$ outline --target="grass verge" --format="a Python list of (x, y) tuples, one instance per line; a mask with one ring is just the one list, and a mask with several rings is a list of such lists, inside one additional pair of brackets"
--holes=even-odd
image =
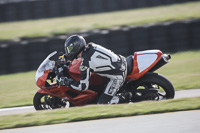
[[(193, 89), (200, 88), (200, 82), (199, 84), (200, 78), (200, 51), (187, 51), (189, 52), (184, 52), (173, 54), (172, 53), (172, 58), (170, 62), (166, 65), (157, 71), (159, 73), (163, 75), (169, 79), (171, 81), (175, 88), (175, 90)], [(0, 95), (1, 93), (0, 102), (0, 108), (11, 107), (30, 105), (34, 104), (33, 103), (33, 98), (38, 88), (35, 84), (35, 71), (31, 71), (33, 72), (28, 72), (15, 74), (3, 75), (0, 76)]]
[(175, 90), (176, 90), (195, 89), (200, 88), (200, 51), (198, 50), (199, 51), (194, 51), (182, 52), (176, 53), (171, 55), (172, 57), (171, 61), (168, 64), (161, 68), (157, 71), (156, 72), (161, 74), (165, 76), (171, 81), (174, 86)]
[(162, 113), (167, 112), (173, 112), (178, 111), (193, 110), (200, 109), (200, 97), (195, 97), (197, 98), (188, 98), (173, 100), (168, 100), (156, 102), (148, 101), (150, 102), (144, 102), (132, 104), (112, 105), (94, 105), (82, 107), (77, 107), (66, 109), (62, 109), (50, 111), (43, 111), (32, 113), (13, 115), (0, 116), (0, 121), (2, 121), (2, 123), (0, 123), (0, 129), (16, 128), (23, 127), (36, 126), (52, 124), (61, 123), (73, 122), (80, 121), (91, 120), (109, 118), (119, 117), (132, 116), (150, 114)]
[(182, 20), (190, 18), (200, 18), (200, 1), (196, 2), (191, 2), (179, 4), (164, 6), (148, 8), (129, 10), (104, 13), (85, 15), (75, 16), (69, 17), (65, 17), (46, 19), (37, 20), (23, 21), (18, 22), (0, 23), (0, 30), (3, 34), (0, 35), (0, 40), (8, 40), (23, 37), (31, 37), (50, 36), (54, 34), (65, 34), (70, 32), (74, 32), (86, 29), (107, 28), (115, 26), (128, 25), (138, 25), (156, 22), (162, 22), (174, 20)]

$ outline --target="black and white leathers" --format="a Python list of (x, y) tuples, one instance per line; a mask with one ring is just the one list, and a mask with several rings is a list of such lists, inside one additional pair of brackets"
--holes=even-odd
[(110, 82), (108, 83), (106, 88), (104, 92), (105, 97), (100, 98), (102, 102), (99, 103), (104, 103), (104, 104), (108, 103), (124, 83), (127, 73), (127, 65), (126, 60), (123, 56), (115, 54), (115, 53), (99, 45), (93, 43), (89, 43), (86, 49), (83, 51), (82, 56), (82, 63), (80, 67), (81, 74), (81, 78), (80, 83), (74, 82), (72, 82), (71, 87), (74, 89), (81, 91), (88, 89), (89, 85), (89, 81), (91, 73), (92, 72), (93, 72), (104, 77), (110, 78)]

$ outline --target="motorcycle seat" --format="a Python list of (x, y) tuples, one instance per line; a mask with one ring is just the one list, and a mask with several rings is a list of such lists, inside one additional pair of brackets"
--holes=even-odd
[(131, 56), (126, 57), (127, 65), (127, 75), (128, 75), (132, 72), (133, 68), (133, 55), (129, 55)]

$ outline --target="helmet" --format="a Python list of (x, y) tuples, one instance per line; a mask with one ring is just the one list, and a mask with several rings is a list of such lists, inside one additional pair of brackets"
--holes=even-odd
[(83, 51), (86, 45), (86, 41), (85, 40), (82, 36), (77, 35), (73, 35), (71, 36), (67, 39), (66, 40), (65, 44), (64, 45), (66, 54), (66, 58), (72, 61), (75, 57), (76, 59), (78, 55), (81, 51)]

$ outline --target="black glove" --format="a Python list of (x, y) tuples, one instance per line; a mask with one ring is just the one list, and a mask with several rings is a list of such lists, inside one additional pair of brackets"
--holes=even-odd
[(61, 77), (59, 81), (59, 85), (70, 87), (72, 81), (73, 80), (66, 77)]

